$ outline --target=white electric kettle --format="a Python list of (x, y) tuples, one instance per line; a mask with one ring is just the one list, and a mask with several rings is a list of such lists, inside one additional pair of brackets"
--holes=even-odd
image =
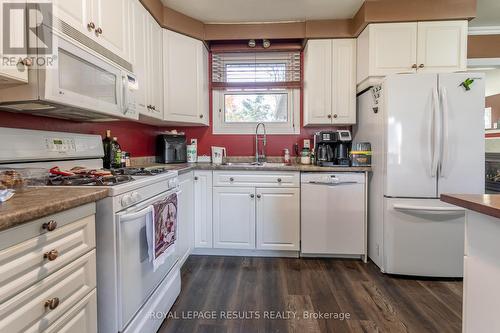
[(223, 157), (226, 157), (226, 148), (222, 147), (216, 147), (212, 146), (211, 148), (212, 154), (212, 163), (215, 164), (219, 165), (223, 163)]

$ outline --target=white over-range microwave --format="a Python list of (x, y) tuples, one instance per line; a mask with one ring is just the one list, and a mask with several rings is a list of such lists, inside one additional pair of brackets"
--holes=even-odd
[[(135, 94), (138, 84), (134, 75), (91, 49), (62, 34), (54, 33), (52, 49), (53, 53), (53, 61), (51, 66), (38, 67), (36, 66), (28, 67), (28, 84), (24, 84), (0, 89), (0, 110), (82, 121), (105, 121), (123, 119), (138, 119), (138, 112), (136, 107)], [(30, 57), (36, 61), (41, 59)]]

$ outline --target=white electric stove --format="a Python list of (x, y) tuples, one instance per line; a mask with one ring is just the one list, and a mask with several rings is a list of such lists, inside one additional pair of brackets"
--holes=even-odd
[[(152, 168), (142, 169), (127, 168), (113, 171), (113, 176), (103, 178), (83, 175), (73, 176), (50, 176), (46, 186), (94, 187), (109, 189), (109, 196), (97, 202), (96, 221), (98, 324), (99, 332), (114, 333), (152, 333), (156, 332), (161, 324), (151, 313), (167, 313), (179, 294), (181, 286), (180, 276), (179, 257), (175, 252), (166, 259), (164, 264), (154, 271), (152, 263), (149, 261), (145, 225), (151, 211), (150, 206), (173, 193), (180, 193), (177, 178), (177, 171), (172, 171), (165, 168)], [(0, 128), (0, 168), (44, 168), (48, 170), (56, 165), (62, 170), (69, 170), (75, 166), (98, 170), (102, 169), (102, 158), (104, 154), (100, 136), (70, 133), (39, 131), (5, 128)]]

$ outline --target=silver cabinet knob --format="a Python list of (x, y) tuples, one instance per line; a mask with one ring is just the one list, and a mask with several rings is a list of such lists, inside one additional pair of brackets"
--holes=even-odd
[(231, 182), (235, 181), (234, 180), (233, 176), (232, 178), (231, 176), (229, 180), (231, 181), (229, 182)]
[(257, 198), (260, 199), (261, 198), (261, 194), (257, 194)]
[(250, 198), (254, 199), (253, 198), (256, 196), (254, 194), (250, 194)]
[(281, 183), (282, 181), (281, 177), (280, 179), (279, 177), (277, 180), (278, 183)]
[(424, 68), (425, 67), (424, 64), (421, 64), (417, 67), (420, 68)]
[(91, 22), (87, 24), (88, 30), (90, 31), (95, 29), (95, 27), (96, 27), (94, 22)]
[(197, 181), (198, 179), (197, 175), (196, 177), (195, 175), (194, 180)]

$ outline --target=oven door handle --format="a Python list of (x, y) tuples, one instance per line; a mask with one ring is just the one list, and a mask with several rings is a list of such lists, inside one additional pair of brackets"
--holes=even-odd
[(135, 217), (143, 215), (149, 207), (152, 207), (153, 203), (170, 195), (176, 193), (178, 196), (181, 192), (180, 188), (176, 188), (160, 194), (137, 205), (129, 208), (117, 214), (120, 218), (120, 220), (125, 220), (123, 219), (129, 220), (133, 213)]

